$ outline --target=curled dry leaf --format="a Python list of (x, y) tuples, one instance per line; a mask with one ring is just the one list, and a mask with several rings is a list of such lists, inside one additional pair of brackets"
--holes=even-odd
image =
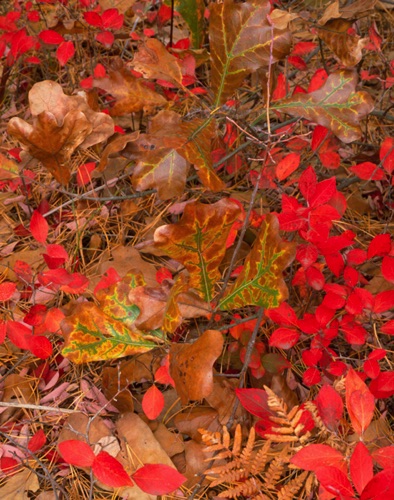
[(215, 93), (217, 105), (223, 104), (236, 90), (247, 76), (260, 68), (268, 67), (268, 65), (284, 58), (290, 52), (291, 44), (291, 35), (289, 30), (279, 30), (267, 20), (271, 10), (271, 3), (267, 0), (250, 0), (243, 3), (238, 3), (233, 0), (224, 0), (224, 2), (211, 4), (210, 9), (210, 29), (209, 33), (212, 68), (211, 75), (211, 86)]
[(156, 79), (168, 81), (182, 87), (182, 76), (181, 61), (177, 58), (169, 53), (165, 46), (158, 40), (154, 38), (148, 38), (139, 48), (135, 54), (132, 63), (133, 68), (142, 74), (146, 79)]
[(75, 96), (66, 96), (61, 86), (55, 82), (47, 80), (35, 84), (29, 92), (29, 105), (33, 120), (32, 124), (16, 117), (9, 121), (7, 129), (8, 133), (21, 142), (26, 150), (34, 157), (42, 162), (59, 183), (65, 184), (69, 181), (71, 174), (68, 163), (73, 152), (79, 146), (86, 148), (105, 140), (113, 133), (114, 127), (113, 120), (104, 113), (97, 113), (90, 108), (84, 94)]
[(93, 81), (93, 85), (111, 94), (116, 100), (115, 104), (110, 110), (111, 116), (121, 116), (128, 113), (137, 112), (143, 110), (145, 114), (152, 114), (156, 109), (167, 105), (167, 100), (161, 95), (147, 87), (142, 80), (131, 75), (130, 71), (123, 67), (118, 67), (120, 68), (108, 71), (108, 77), (96, 78)]
[(216, 360), (221, 355), (223, 344), (223, 336), (218, 330), (207, 330), (197, 341), (192, 344), (172, 344), (170, 350), (170, 372), (175, 382), (176, 389), (181, 399), (182, 404), (186, 404), (190, 400), (200, 400), (208, 396), (213, 391), (213, 366)]
[(329, 75), (325, 83), (320, 89), (308, 94), (297, 94), (272, 104), (270, 108), (288, 113), (292, 116), (304, 118), (330, 129), (339, 139), (346, 143), (354, 142), (362, 137), (362, 131), (360, 127), (360, 120), (371, 112), (374, 106), (370, 95), (363, 91), (356, 91), (357, 74), (349, 70), (338, 70)]

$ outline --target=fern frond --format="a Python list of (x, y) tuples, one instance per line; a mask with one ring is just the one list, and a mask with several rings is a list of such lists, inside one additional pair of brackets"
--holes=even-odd
[(241, 495), (245, 496), (249, 496), (256, 493), (259, 493), (263, 486), (260, 480), (256, 476), (248, 479), (244, 482), (232, 488), (227, 489), (226, 491), (219, 493), (218, 498), (236, 498)]
[(292, 500), (295, 498), (297, 498), (296, 495), (304, 484), (305, 480), (309, 473), (308, 471), (304, 471), (293, 479), (289, 481), (279, 490), (278, 495), (278, 500)]

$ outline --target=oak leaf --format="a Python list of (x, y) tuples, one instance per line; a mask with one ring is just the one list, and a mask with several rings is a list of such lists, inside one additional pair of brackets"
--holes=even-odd
[(300, 93), (272, 104), (271, 109), (282, 111), (296, 117), (301, 117), (328, 128), (341, 140), (346, 143), (354, 142), (363, 135), (359, 124), (360, 120), (373, 110), (374, 105), (371, 96), (363, 91), (355, 91), (357, 80), (357, 74), (349, 70), (338, 70), (330, 75), (323, 86), (318, 90), (308, 94)]
[(212, 68), (211, 75), (211, 86), (215, 94), (217, 105), (223, 104), (236, 90), (247, 76), (260, 68), (266, 68), (271, 64), (285, 58), (290, 51), (291, 41), (291, 34), (287, 29), (279, 30), (270, 24), (268, 17), (271, 10), (270, 0), (250, 0), (243, 3), (239, 3), (232, 0), (223, 0), (225, 2), (210, 4), (210, 28), (209, 33)]
[(190, 286), (195, 289), (205, 300), (210, 301), (213, 294), (213, 288), (220, 276), (219, 266), (225, 255), (225, 244), (232, 225), (240, 214), (238, 206), (230, 200), (223, 199), (213, 204), (207, 205), (194, 201), (186, 205), (182, 218), (178, 223), (159, 227), (154, 234), (155, 247), (165, 251), (170, 256), (184, 265), (190, 274)]
[(176, 389), (181, 399), (182, 404), (186, 404), (189, 400), (200, 400), (210, 395), (213, 389), (213, 366), (216, 360), (221, 355), (223, 344), (223, 336), (218, 330), (206, 330), (197, 341), (192, 344), (172, 344), (170, 350), (170, 372), (175, 382)]
[(254, 305), (266, 308), (274, 308), (279, 307), (280, 303), (288, 297), (288, 291), (282, 275), (283, 271), (293, 260), (295, 256), (295, 248), (294, 244), (283, 241), (278, 234), (279, 226), (277, 218), (273, 215), (269, 214), (264, 221), (259, 234), (251, 251), (247, 257), (242, 270), (235, 282), (227, 291), (220, 304), (221, 309), (226, 310), (243, 307), (247, 305)]
[(68, 163), (73, 152), (79, 146), (86, 148), (103, 141), (113, 134), (114, 128), (113, 120), (106, 114), (93, 111), (88, 104), (85, 94), (74, 96), (65, 95), (61, 86), (55, 82), (48, 80), (35, 84), (29, 92), (29, 106), (33, 119), (31, 124), (17, 117), (11, 119), (7, 126), (8, 133), (20, 141), (31, 155), (41, 161), (45, 167), (49, 170), (58, 182), (65, 185), (69, 181), (71, 174)]
[(143, 110), (146, 114), (152, 114), (156, 109), (167, 105), (167, 100), (162, 96), (145, 85), (143, 81), (135, 77), (125, 67), (118, 67), (117, 69), (109, 70), (107, 77), (97, 78), (93, 79), (93, 86), (97, 87), (111, 94), (116, 100), (115, 104), (110, 110), (111, 116), (121, 116), (128, 113), (138, 112)]

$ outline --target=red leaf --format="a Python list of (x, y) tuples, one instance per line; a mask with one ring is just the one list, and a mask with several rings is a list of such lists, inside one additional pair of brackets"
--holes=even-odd
[(356, 433), (361, 434), (366, 430), (372, 420), (375, 407), (374, 397), (366, 385), (352, 368), (350, 368), (345, 380), (346, 392), (346, 406), (354, 429)]
[(379, 465), (381, 467), (384, 469), (389, 468), (394, 468), (394, 445), (390, 445), (392, 446), (387, 446), (376, 450), (372, 453), (372, 457)]
[(160, 390), (153, 384), (145, 393), (142, 402), (142, 407), (145, 414), (150, 420), (155, 420), (160, 414), (163, 409), (164, 405), (164, 397)]
[(309, 53), (314, 50), (317, 46), (315, 42), (298, 42), (294, 47), (291, 53), (293, 55), (304, 55)]
[(305, 273), (308, 284), (315, 290), (319, 291), (323, 289), (325, 283), (325, 279), (324, 276), (320, 270), (315, 267), (312, 266), (307, 269), (306, 269)]
[(377, 180), (375, 181), (382, 180), (385, 176), (383, 170), (375, 164), (370, 162), (364, 162), (349, 168), (357, 176), (361, 179), (366, 180)]
[(59, 46), (56, 52), (56, 57), (58, 61), (61, 66), (65, 66), (69, 60), (73, 57), (75, 53), (75, 49), (74, 45), (72, 41), (63, 41)]
[(102, 27), (102, 21), (101, 17), (98, 13), (93, 11), (88, 11), (90, 12), (85, 12), (84, 11), (83, 16), (85, 20), (89, 25), (97, 27)]
[(7, 281), (0, 284), (0, 302), (4, 302), (9, 300), (12, 297), (16, 290), (16, 284), (12, 282)]
[(373, 307), (372, 312), (376, 313), (380, 313), (385, 312), (393, 308), (394, 306), (394, 290), (386, 290), (386, 291), (378, 293), (375, 297), (374, 303)]
[(381, 146), (380, 153), (380, 160), (382, 161), (383, 167), (390, 176), (394, 171), (394, 138), (387, 137), (384, 141)]
[(384, 256), (390, 253), (391, 247), (391, 241), (389, 232), (388, 233), (380, 234), (374, 237), (372, 241), (370, 242), (367, 253), (367, 258), (370, 259), (376, 256)]
[(68, 254), (62, 245), (55, 244), (51, 244), (46, 246), (46, 253), (43, 254), (43, 257), (50, 270), (51, 269), (56, 269), (63, 265), (68, 259)]
[(135, 472), (132, 477), (139, 488), (145, 492), (152, 495), (163, 495), (171, 493), (182, 485), (187, 479), (174, 468), (163, 464), (146, 464)]
[(300, 333), (293, 329), (287, 328), (280, 328), (275, 330), (271, 336), (269, 340), (269, 344), (271, 347), (275, 347), (283, 349), (289, 349), (295, 345), (298, 341), (300, 337)]
[(386, 334), (390, 335), (394, 335), (394, 320), (392, 320), (384, 324), (380, 329), (380, 331)]
[(33, 453), (39, 450), (45, 445), (46, 441), (46, 437), (43, 430), (41, 429), (35, 433), (29, 441), (28, 445), (28, 449)]
[(382, 273), (385, 279), (390, 282), (394, 284), (394, 257), (389, 256), (385, 256), (383, 259), (382, 264)]
[(312, 151), (316, 151), (321, 145), (327, 136), (328, 132), (329, 132), (327, 128), (320, 125), (317, 125), (314, 130), (313, 133), (312, 137), (311, 146)]
[(301, 57), (297, 56), (288, 56), (287, 60), (289, 64), (293, 65), (296, 68), (302, 71), (307, 69), (308, 68), (306, 63), (305, 62)]
[(39, 38), (45, 43), (49, 44), (58, 45), (64, 41), (64, 39), (62, 35), (61, 35), (57, 32), (53, 30), (44, 30), (39, 34)]
[(118, 9), (114, 8), (112, 8), (104, 11), (101, 17), (102, 21), (102, 24), (105, 29), (109, 29), (110, 28), (116, 30), (120, 29), (123, 25), (124, 17), (123, 15), (119, 13)]
[(360, 495), (373, 476), (373, 462), (368, 450), (363, 442), (358, 442), (354, 450), (350, 460), (350, 472), (353, 483), (355, 488)]
[(291, 175), (299, 166), (300, 162), (300, 155), (296, 153), (290, 153), (284, 158), (280, 161), (276, 167), (276, 172), (277, 178), (281, 181), (285, 179)]
[(322, 68), (321, 68), (316, 71), (312, 77), (309, 85), (307, 91), (309, 93), (311, 93), (321, 88), (327, 80), (328, 76), (327, 72)]
[(45, 243), (46, 239), (48, 235), (48, 230), (49, 228), (48, 223), (38, 210), (35, 210), (31, 218), (30, 225), (30, 231), (35, 240), (41, 243)]
[(394, 498), (394, 468), (390, 468), (382, 471), (375, 475), (367, 485), (360, 496), (360, 500), (382, 500), (392, 498)]
[(346, 464), (344, 456), (337, 450), (328, 445), (320, 444), (311, 444), (311, 445), (304, 447), (293, 456), (290, 460), (291, 463), (304, 470), (313, 471), (320, 467), (334, 467), (342, 471), (346, 472)]
[(299, 188), (306, 201), (308, 202), (316, 190), (317, 182), (317, 177), (313, 167), (309, 166), (303, 173), (300, 178), (299, 183)]
[(394, 371), (387, 371), (385, 372), (381, 372), (377, 378), (371, 381), (369, 388), (373, 395), (378, 399), (383, 399), (388, 398), (394, 395)]
[(28, 349), (37, 357), (41, 359), (46, 359), (51, 356), (53, 350), (52, 345), (48, 338), (44, 336), (38, 335), (32, 335), (27, 338)]
[(318, 183), (313, 193), (309, 197), (308, 202), (310, 207), (312, 208), (323, 205), (329, 201), (336, 192), (336, 180), (335, 176)]
[(115, 488), (126, 486), (133, 486), (133, 482), (119, 461), (104, 451), (101, 451), (94, 459), (92, 465), (92, 470), (97, 479), (106, 485)]
[(7, 330), (7, 323), (3, 321), (0, 320), (0, 346), (4, 341), (6, 336)]
[(77, 440), (67, 440), (58, 444), (58, 448), (60, 453), (63, 458), (68, 464), (80, 467), (90, 467), (94, 462), (96, 458), (90, 446), (85, 442)]
[(373, 359), (368, 359), (370, 360), (366, 360), (363, 364), (363, 368), (364, 372), (369, 378), (373, 379), (377, 378), (380, 372), (380, 366), (377, 360)]
[(351, 484), (346, 474), (337, 468), (332, 466), (321, 466), (323, 467), (318, 467), (315, 471), (317, 478), (322, 486), (329, 492), (335, 495), (340, 498), (347, 497), (353, 498), (354, 492)]
[(103, 31), (99, 33), (98, 33), (95, 38), (98, 42), (102, 43), (105, 47), (110, 48), (112, 45), (115, 39), (114, 34), (109, 31)]
[(235, 391), (238, 398), (244, 408), (250, 413), (260, 418), (266, 418), (273, 414), (272, 413), (268, 405), (268, 396), (265, 390), (259, 389), (236, 389)]
[(268, 309), (265, 315), (273, 321), (281, 325), (290, 326), (297, 326), (298, 319), (295, 312), (291, 306), (286, 302), (282, 302), (280, 306), (276, 308), (272, 309)]
[(329, 385), (324, 385), (320, 390), (318, 395), (315, 400), (319, 413), (319, 414), (327, 428), (333, 431), (337, 429), (341, 419), (343, 412), (343, 403), (342, 399), (338, 393), (333, 387)]
[(308, 386), (310, 387), (317, 384), (321, 381), (321, 374), (320, 372), (317, 368), (311, 367), (304, 372), (303, 377), (303, 383)]
[[(91, 181), (91, 173), (94, 171), (96, 164), (95, 162), (89, 162), (79, 166), (76, 177), (77, 184), (80, 188), (81, 187), (87, 184)], [(98, 64), (96, 67), (97, 68)]]
[(19, 322), (15, 321), (7, 321), (7, 335), (10, 341), (17, 347), (21, 349), (30, 350), (28, 341), (32, 334), (32, 330), (25, 325)]

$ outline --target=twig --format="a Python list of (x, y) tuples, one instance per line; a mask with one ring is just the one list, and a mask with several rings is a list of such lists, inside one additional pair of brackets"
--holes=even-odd
[(0, 402), (0, 407), (22, 408), (36, 410), (50, 411), (54, 412), (70, 414), (77, 412), (79, 410), (73, 410), (61, 408), (58, 408), (47, 406), (22, 403)]

